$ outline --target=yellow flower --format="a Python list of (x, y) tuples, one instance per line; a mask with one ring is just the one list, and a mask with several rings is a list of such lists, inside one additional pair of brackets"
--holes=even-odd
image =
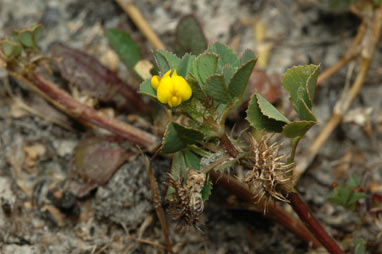
[(192, 91), (190, 86), (185, 79), (181, 76), (177, 75), (175, 68), (171, 75), (171, 70), (170, 70), (164, 74), (162, 78), (156, 75), (153, 76), (151, 80), (151, 85), (157, 92), (157, 96), (158, 100), (162, 103), (167, 104), (171, 107), (175, 107), (179, 105), (184, 101), (191, 99)]

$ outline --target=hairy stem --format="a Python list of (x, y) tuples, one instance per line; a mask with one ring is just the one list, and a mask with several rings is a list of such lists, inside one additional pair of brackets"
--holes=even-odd
[(330, 254), (340, 254), (345, 253), (337, 244), (334, 240), (325, 230), (317, 220), (312, 214), (309, 209), (296, 192), (290, 192), (288, 196), (292, 207), (299, 217), (316, 237), (327, 250)]
[(230, 156), (234, 158), (236, 158), (237, 157), (239, 153), (235, 146), (234, 146), (229, 138), (225, 132), (221, 139), (220, 139), (222, 144), (227, 151)]

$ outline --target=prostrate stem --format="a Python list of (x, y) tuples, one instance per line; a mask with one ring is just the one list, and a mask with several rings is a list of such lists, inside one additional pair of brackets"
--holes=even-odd
[(337, 244), (334, 240), (325, 230), (317, 220), (312, 214), (309, 209), (301, 199), (297, 192), (290, 192), (288, 196), (290, 203), (292, 207), (299, 217), (322, 244), (328, 251), (329, 253), (334, 254), (340, 254), (345, 253)]
[[(279, 206), (273, 204), (269, 204), (268, 211), (266, 216), (279, 223), (285, 227), (313, 248), (317, 248), (321, 246), (320, 242), (316, 239), (312, 233), (298, 220), (292, 216), (287, 212)], [(211, 180), (216, 184), (218, 184), (222, 186), (226, 189), (233, 193), (239, 198), (244, 201), (248, 202), (257, 206), (257, 212), (264, 212), (263, 204), (255, 204), (256, 200), (254, 198), (253, 194), (249, 191), (247, 187), (242, 184), (232, 177), (222, 174), (216, 173), (213, 169), (210, 173)]]

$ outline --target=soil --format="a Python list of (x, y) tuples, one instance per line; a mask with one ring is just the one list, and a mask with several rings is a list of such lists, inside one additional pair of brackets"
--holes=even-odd
[[(162, 235), (151, 198), (151, 192), (142, 158), (123, 164), (108, 182), (80, 200), (70, 195), (60, 205), (51, 198), (52, 191), (58, 188), (67, 177), (75, 146), (87, 134), (84, 127), (69, 130), (33, 114), (17, 109), (15, 102), (7, 93), (5, 84), (6, 72), (0, 68), (0, 202), (0, 249), (3, 254), (67, 253), (164, 253)], [(216, 41), (232, 45), (240, 52), (247, 48), (256, 49), (253, 37), (253, 22), (260, 19), (265, 25), (268, 39), (273, 45), (266, 70), (267, 74), (283, 74), (290, 66), (313, 63), (321, 65), (322, 71), (338, 61), (351, 43), (360, 21), (357, 17), (347, 12), (330, 12), (321, 1), (302, 1), (282, 0), (262, 1), (198, 0), (194, 1), (180, 0), (141, 0), (136, 3), (148, 22), (166, 45), (170, 48), (174, 45), (174, 31), (177, 23), (183, 15), (193, 13), (198, 17), (209, 43)], [(358, 211), (349, 211), (326, 200), (333, 183), (342, 183), (352, 174), (359, 176), (366, 191), (382, 195), (382, 47), (379, 43), (363, 89), (351, 108), (353, 115), (366, 120), (359, 124), (355, 124), (351, 115), (339, 125), (307, 171), (297, 184), (297, 189), (318, 219), (333, 237), (347, 250), (351, 250), (354, 238), (362, 238), (369, 241), (368, 253), (382, 253), (381, 239), (377, 235), (382, 231), (364, 218), (368, 198), (362, 200)], [(110, 48), (104, 35), (104, 28), (118, 27), (130, 32), (134, 38), (148, 48), (143, 54), (150, 58), (151, 48), (121, 8), (112, 0), (91, 0), (86, 1), (66, 0), (0, 0), (0, 39), (13, 29), (37, 22), (42, 23), (45, 28), (44, 37), (40, 45), (43, 53), (48, 55), (51, 44), (59, 41), (95, 56), (123, 79), (137, 85)], [(299, 239), (283, 227), (259, 214), (241, 209), (233, 209), (225, 203), (230, 195), (216, 185), (205, 209), (203, 232), (191, 230), (184, 234), (175, 233), (176, 223), (168, 217), (171, 240), (177, 253), (324, 253), (324, 250), (311, 250)], [(319, 123), (304, 138), (298, 148), (297, 161), (318, 134), (329, 117), (349, 77), (352, 67), (355, 72), (359, 64), (350, 64), (331, 77), (317, 92), (313, 109)], [(163, 197), (167, 188), (163, 186), (164, 174), (170, 167), (170, 161), (164, 157), (154, 160), (153, 168)], [(20, 95), (27, 101), (36, 95), (10, 78), (10, 85), (15, 94)], [(283, 105), (289, 98), (283, 94), (278, 105)], [(38, 154), (33, 157), (28, 151), (28, 147)], [(235, 38), (240, 38), (239, 44), (235, 44)]]

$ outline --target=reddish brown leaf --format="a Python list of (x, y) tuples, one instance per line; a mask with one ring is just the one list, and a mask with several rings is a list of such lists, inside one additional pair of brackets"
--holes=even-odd
[(82, 197), (86, 195), (93, 189), (101, 185), (104, 185), (122, 164), (125, 160), (129, 159), (129, 154), (121, 146), (116, 138), (108, 136), (101, 136), (99, 137), (92, 137), (82, 140), (75, 149), (73, 163), (69, 171), (69, 176), (71, 179), (70, 188), (72, 193), (79, 197)]
[(57, 43), (51, 47), (51, 54), (56, 60), (62, 76), (78, 88), (82, 93), (96, 98), (104, 102), (114, 102), (118, 107), (126, 109), (132, 112), (149, 112), (149, 108), (142, 100), (139, 94), (134, 89), (124, 82), (113, 72), (100, 63), (96, 58), (76, 49), (71, 48), (61, 43)]

